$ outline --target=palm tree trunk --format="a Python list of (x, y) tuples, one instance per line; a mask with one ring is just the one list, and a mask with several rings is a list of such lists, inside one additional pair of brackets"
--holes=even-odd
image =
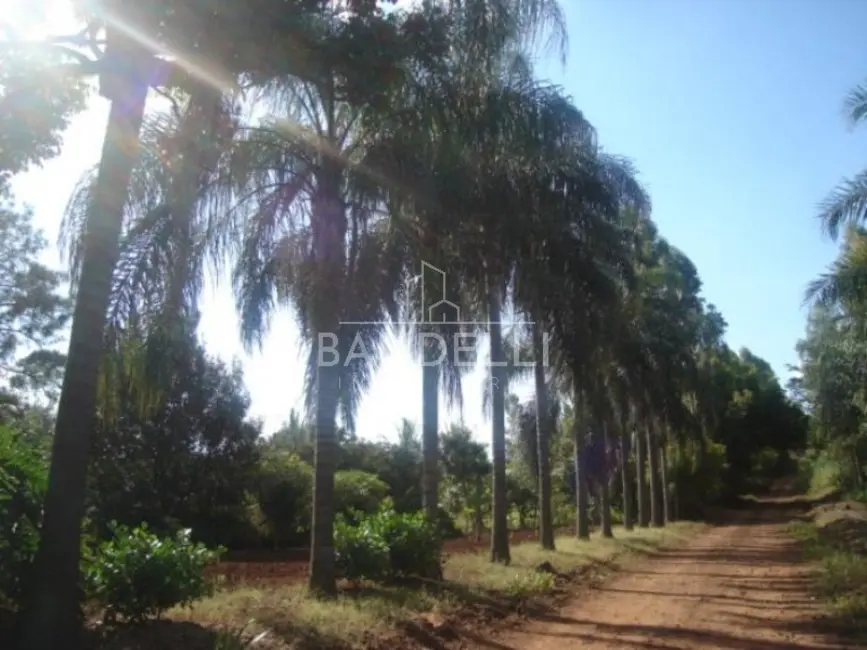
[(613, 537), (611, 513), (608, 460), (609, 448), (609, 438), (607, 425), (604, 421), (601, 426), (602, 430), (604, 453), (604, 460), (601, 471), (600, 491), (601, 527), (603, 537), (608, 538)]
[(207, 154), (218, 145), (212, 144), (215, 137), (214, 126), (222, 98), (220, 91), (202, 82), (192, 90), (188, 105), (178, 130), (184, 149), (180, 164), (171, 181), (168, 200), (171, 217), (183, 230), (177, 239), (178, 249), (174, 262), (172, 276), (169, 280), (169, 297), (167, 314), (177, 325), (178, 317), (184, 309), (184, 294), (189, 284), (193, 244), (192, 222), (204, 170), (208, 167)]
[(340, 394), (341, 370), (343, 359), (326, 360), (322, 352), (323, 337), (336, 334), (339, 344), (341, 335), (348, 336), (348, 332), (341, 332), (340, 320), (341, 306), (341, 292), (345, 279), (346, 213), (341, 191), (341, 173), (338, 165), (323, 164), (317, 179), (317, 193), (313, 198), (311, 226), (316, 267), (314, 276), (316, 301), (313, 312), (318, 351), (316, 409), (316, 434), (314, 458), (314, 478), (311, 549), (308, 585), (311, 592), (324, 596), (336, 595), (336, 571), (333, 541), (334, 495), (334, 476), (338, 459), (339, 447), (336, 417)]
[(438, 424), (439, 378), (440, 374), (439, 359), (439, 350), (433, 348), (438, 347), (435, 341), (429, 341), (431, 348), (425, 348), (425, 364), (423, 368), (422, 438), (422, 501), (425, 514), (430, 521), (437, 521), (438, 517)]
[(862, 490), (864, 482), (862, 473), (860, 460), (858, 456), (857, 450), (853, 445), (850, 455), (857, 488)]
[(505, 397), (504, 393), (506, 382), (501, 324), (501, 299), (497, 288), (493, 286), (489, 292), (490, 349), (492, 392), (492, 454), (493, 458), (491, 562), (510, 563), (510, 556), (508, 530), (506, 486)]
[(636, 457), (636, 486), (638, 517), (638, 525), (643, 528), (648, 528), (650, 521), (650, 516), (648, 486), (646, 481), (647, 449), (647, 441), (637, 429), (634, 434)]
[(88, 214), (82, 266), (72, 323), (66, 367), (59, 401), (40, 539), (28, 605), (23, 617), (21, 647), (26, 650), (52, 650), (76, 646), (79, 629), (78, 603), (81, 521), (84, 513), (86, 480), (90, 434), (94, 427), (98, 377), (102, 357), (105, 320), (111, 291), (112, 277), (118, 257), (123, 215), (131, 175), (138, 158), (139, 138), (147, 96), (146, 73), (137, 48), (129, 46), (119, 57), (128, 63), (130, 76), (116, 79), (112, 101), (93, 201)]
[(649, 478), (650, 514), (651, 524), (655, 527), (660, 527), (664, 526), (664, 520), (662, 502), (662, 492), (660, 484), (659, 457), (659, 451), (656, 438), (653, 434), (651, 426), (648, 424), (646, 429), (647, 447), (647, 451), (649, 463)]
[(660, 481), (662, 497), (663, 511), (663, 521), (667, 523), (672, 521), (671, 514), (671, 493), (668, 478), (668, 469), (667, 446), (663, 440), (659, 445), (660, 451)]
[(474, 524), (475, 538), (477, 542), (480, 541), (483, 529), (482, 502), (483, 496), (483, 476), (480, 474), (476, 476), (475, 492), (474, 515)]
[(703, 430), (698, 442), (698, 454), (697, 467), (696, 471), (700, 473), (706, 468), (708, 449), (708, 439)]
[(336, 571), (333, 541), (334, 495), (334, 476), (337, 462), (338, 448), (336, 417), (339, 391), (340, 371), (339, 366), (319, 363), (317, 373), (316, 434), (314, 457), (314, 477), (311, 552), (309, 575), (309, 589), (318, 595), (329, 596), (336, 594)]
[(577, 506), (576, 535), (579, 539), (588, 540), (590, 533), (590, 525), (588, 511), (588, 488), (585, 443), (586, 433), (582, 422), (583, 412), (579, 412), (582, 402), (580, 392), (576, 390), (575, 403), (576, 407), (574, 417), (573, 432), (575, 463), (576, 497)]
[(545, 353), (540, 321), (536, 321), (532, 328), (536, 399), (536, 412), (539, 506), (539, 531), (541, 547), (548, 550), (554, 550), (555, 546), (551, 504), (551, 482), (549, 457), (550, 427), (547, 389), (545, 377)]
[(623, 514), (624, 526), (627, 531), (633, 530), (634, 526), (632, 507), (632, 501), (629, 476), (629, 441), (624, 429), (619, 438), (619, 443), (621, 462), (621, 482), (623, 506)]
[(682, 474), (681, 468), (683, 467), (687, 457), (687, 452), (685, 440), (679, 440), (675, 449), (676, 455), (673, 461), (672, 472), (672, 520), (678, 522), (680, 513), (680, 478)]

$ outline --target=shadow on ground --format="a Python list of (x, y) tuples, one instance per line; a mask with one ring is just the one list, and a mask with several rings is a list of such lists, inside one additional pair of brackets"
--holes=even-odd
[[(834, 647), (850, 650), (860, 647), (841, 622), (816, 613), (815, 579), (809, 575), (772, 576), (728, 573), (718, 568), (730, 566), (796, 565), (803, 561), (803, 552), (795, 540), (789, 541), (775, 533), (758, 527), (754, 533), (723, 548), (686, 548), (664, 549), (635, 546), (635, 550), (653, 558), (654, 562), (624, 569), (622, 575), (646, 576), (648, 589), (623, 587), (619, 581), (594, 587), (597, 592), (621, 595), (624, 600), (644, 596), (709, 603), (711, 615), (725, 618), (727, 624), (721, 630), (705, 629), (710, 626), (643, 624), (639, 621), (611, 623), (563, 615), (552, 611), (537, 614), (536, 619), (553, 625), (534, 625), (528, 633), (533, 638), (533, 647), (563, 649), (589, 645), (594, 648), (663, 650), (704, 649), (727, 650), (823, 650)], [(760, 499), (742, 499), (738, 507), (717, 511), (715, 519), (721, 527), (784, 524), (822, 503), (831, 502), (838, 495), (827, 495), (821, 500), (776, 493)], [(698, 593), (687, 593), (675, 583), (666, 591), (666, 567), (678, 567), (677, 575), (714, 579)], [(463, 631), (464, 642), (472, 647), (511, 650), (521, 646), (520, 642), (505, 645), (502, 640), (486, 638), (476, 631)], [(774, 620), (763, 612), (779, 614), (781, 608), (792, 615), (786, 621)], [(824, 637), (822, 642), (795, 639)], [(542, 642), (543, 638), (552, 639), (553, 645)], [(775, 639), (768, 639), (771, 630)]]

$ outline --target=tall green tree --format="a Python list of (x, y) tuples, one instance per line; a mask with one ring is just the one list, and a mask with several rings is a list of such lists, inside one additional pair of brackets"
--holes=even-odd
[(458, 486), (463, 505), (472, 506), (474, 531), (477, 538), (481, 536), (483, 505), (482, 501), (484, 492), (483, 482), (491, 472), (491, 465), (485, 446), (473, 440), (471, 432), (467, 427), (453, 425), (441, 436), (442, 450), (442, 462), (445, 472)]
[[(230, 123), (230, 146), (211, 171), (207, 193), (190, 185), (202, 183), (199, 174), (179, 174), (180, 180), (151, 178), (144, 188), (162, 184), (157, 203), (138, 214), (133, 232), (143, 231), (145, 238), (164, 225), (193, 223), (196, 246), (187, 246), (197, 260), (204, 249), (235, 264), (234, 283), (247, 341), (254, 344), (267, 327), (267, 316), (276, 304), (290, 302), (296, 308), (305, 338), (313, 342), (307, 370), (309, 405), (316, 410), (316, 482), (310, 587), (327, 594), (335, 590), (331, 528), (334, 463), (336, 458), (336, 414), (339, 403), (345, 423), (351, 430), (355, 399), (363, 389), (383, 327), (345, 327), (341, 321), (383, 321), (383, 301), (394, 303), (394, 292), (378, 292), (383, 283), (363, 281), (373, 269), (386, 269), (382, 282), (395, 282), (387, 252), (376, 245), (388, 232), (377, 209), (378, 186), (363, 178), (359, 164), (363, 155), (362, 119), (353, 106), (382, 106), (390, 88), (400, 80), (398, 65), (415, 56), (430, 57), (436, 53), (436, 11), (384, 13), (372, 3), (361, 3), (348, 14), (335, 7), (296, 5), (288, 12), (281, 6), (281, 21), (262, 21), (274, 8), (265, 3), (234, 9), (215, 7), (211, 19), (214, 30), (192, 41), (194, 48), (206, 52), (221, 31), (227, 39), (226, 51), (215, 56), (212, 63), (224, 65), (230, 79), (244, 71), (262, 91), (270, 108), (291, 121), (268, 120), (259, 128)], [(326, 337), (337, 336), (341, 361), (347, 359), (357, 338), (369, 353), (357, 354), (345, 382), (340, 378), (346, 364), (319, 363), (320, 351), (327, 352)], [(237, 36), (247, 33), (249, 43), (274, 42), (273, 59), (252, 57)], [(180, 197), (180, 220), (151, 219), (172, 207), (172, 196)], [(193, 272), (171, 281), (177, 287), (194, 287), (202, 275)], [(161, 37), (184, 50), (172, 27)], [(162, 288), (153, 295), (165, 305), (173, 293)], [(357, 297), (356, 305), (344, 304), (341, 297)], [(298, 117), (301, 129), (286, 129)], [(177, 238), (162, 238), (169, 245), (178, 244)], [(135, 16), (153, 27), (149, 16)], [(168, 271), (187, 269), (179, 262)], [(238, 18), (237, 30), (233, 33), (229, 25)], [(160, 249), (145, 246), (145, 253)]]
[(50, 397), (56, 393), (65, 358), (51, 347), (58, 343), (70, 318), (71, 301), (58, 293), (65, 276), (41, 264), (37, 259), (47, 245), (41, 233), (32, 226), (32, 212), (15, 206), (8, 191), (0, 187), (0, 375), (13, 390), (29, 389), (44, 390)]

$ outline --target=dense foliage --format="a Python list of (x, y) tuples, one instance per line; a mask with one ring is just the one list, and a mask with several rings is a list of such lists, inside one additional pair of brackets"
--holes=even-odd
[(16, 430), (4, 424), (0, 426), (0, 602), (9, 603), (19, 602), (25, 591), (29, 569), (37, 548), (39, 526), (41, 522), (41, 507), (47, 477), (45, 460), (34, 446), (30, 445)]
[[(863, 172), (852, 179), (845, 181), (828, 196), (819, 215), (822, 228), (834, 238), (843, 235), (838, 256), (831, 268), (812, 283), (805, 294), (811, 307), (804, 339), (798, 345), (800, 363), (791, 385), (792, 391), (810, 416), (809, 449), (803, 464), (804, 482), (814, 490), (843, 489), (864, 499), (867, 456), (867, 343), (867, 233), (865, 229), (865, 176)], [(852, 125), (861, 125), (867, 114), (867, 93), (864, 86), (857, 86), (845, 100), (845, 111)]]
[(335, 543), (339, 568), (347, 578), (354, 579), (364, 578), (374, 580), (413, 576), (432, 578), (441, 577), (441, 555), (439, 539), (435, 524), (427, 520), (422, 513), (398, 513), (386, 506), (371, 515), (361, 516), (354, 524), (344, 519), (338, 520), (335, 532)]

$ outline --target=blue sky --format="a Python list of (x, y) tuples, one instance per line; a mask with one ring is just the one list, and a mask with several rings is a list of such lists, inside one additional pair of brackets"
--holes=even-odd
[[(563, 86), (596, 127), (606, 150), (633, 158), (653, 199), (654, 217), (665, 237), (691, 257), (703, 278), (705, 298), (717, 305), (729, 324), (727, 340), (732, 347), (746, 346), (765, 359), (785, 378), (787, 364), (795, 362), (794, 344), (804, 331), (805, 312), (801, 305), (804, 286), (830, 263), (837, 248), (820, 234), (814, 206), (839, 181), (867, 164), (867, 134), (848, 131), (840, 109), (845, 92), (867, 77), (863, 24), (867, 24), (867, 3), (846, 0), (566, 0), (571, 47), (566, 68), (540, 61), (538, 72)], [(267, 432), (276, 428), (301, 401), (302, 362), (297, 354), (297, 334), (288, 313), (277, 317), (262, 351), (247, 356), (239, 343), (231, 296), (224, 285), (207, 289), (201, 333), (210, 351), (224, 358), (242, 357), (253, 402), (252, 414), (264, 418)], [(15, 182), (18, 198), (34, 207), (38, 224), (54, 242), (65, 201), (80, 173), (97, 159), (107, 111), (99, 99), (70, 127), (63, 155)], [(358, 416), (359, 435), (392, 437), (400, 418), (421, 419), (421, 373), (402, 344), (396, 342)], [(480, 373), (467, 377), (464, 418), (480, 439), (489, 439), (489, 427), (481, 415)], [(57, 262), (54, 249), (45, 258)]]
[(867, 165), (866, 133), (849, 131), (840, 109), (846, 92), (867, 77), (867, 51), (862, 28), (867, 22), (867, 3), (848, 0), (599, 0), (569, 3), (570, 59), (565, 73), (546, 65), (545, 72), (563, 85), (597, 128), (604, 147), (633, 158), (653, 199), (653, 215), (664, 236), (690, 256), (704, 281), (704, 295), (719, 307), (729, 324), (728, 341), (734, 347), (746, 346), (767, 359), (781, 376), (796, 359), (792, 346), (803, 333), (805, 313), (801, 306), (804, 287), (832, 260), (837, 248), (819, 233), (815, 206), (840, 179)]

